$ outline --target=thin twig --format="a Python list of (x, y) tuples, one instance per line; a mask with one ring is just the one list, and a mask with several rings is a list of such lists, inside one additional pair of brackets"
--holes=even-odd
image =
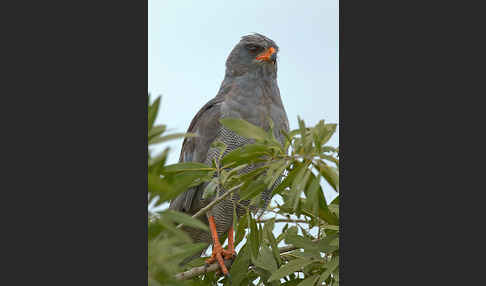
[(238, 185), (225, 192), (222, 196), (218, 197), (205, 207), (200, 210), (195, 214), (191, 217), (196, 218), (202, 215), (208, 211), (215, 205), (229, 195), (241, 187), (244, 183), (242, 183)]
[[(206, 267), (206, 266), (195, 267), (187, 271), (179, 273), (175, 275), (175, 278), (179, 280), (184, 280), (193, 278), (204, 273), (211, 272), (215, 271), (219, 269), (219, 265), (218, 263), (214, 263), (210, 265)], [(287, 245), (289, 246), (280, 247), (279, 250), (280, 254), (298, 249), (300, 248), (292, 245)], [(224, 260), (225, 264), (228, 269), (231, 265), (231, 260)], [(320, 240), (316, 239), (312, 242), (316, 242)]]
[[(310, 221), (295, 219), (297, 220), (289, 219), (275, 219), (274, 222), (277, 223), (282, 223), (286, 222), (291, 223), (310, 223)], [(255, 222), (260, 223), (264, 223), (271, 220), (272, 219), (266, 219), (264, 220), (258, 220)]]
[[(214, 263), (206, 267), (207, 266), (202, 266), (193, 268), (187, 271), (176, 274), (175, 278), (178, 280), (187, 280), (205, 273), (209, 272), (213, 272), (219, 269), (219, 265), (218, 263)], [(231, 265), (231, 260), (224, 260), (225, 264), (228, 269)]]

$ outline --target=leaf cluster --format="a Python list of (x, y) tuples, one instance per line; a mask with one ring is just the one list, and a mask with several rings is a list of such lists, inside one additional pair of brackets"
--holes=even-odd
[[(312, 127), (307, 127), (302, 119), (298, 118), (299, 128), (284, 134), (286, 139), (283, 145), (274, 136), (273, 125), (270, 121), (270, 130), (264, 130), (241, 119), (225, 118), (220, 120), (224, 126), (245, 137), (254, 139), (254, 143), (231, 151), (210, 166), (200, 163), (181, 163), (166, 165), (169, 147), (153, 158), (149, 151), (148, 169), (148, 193), (151, 200), (157, 200), (155, 206), (163, 205), (190, 187), (207, 182), (203, 197), (219, 198), (221, 190), (238, 189), (240, 200), (250, 200), (253, 206), (261, 206), (263, 190), (272, 188), (272, 203), (266, 213), (274, 215), (269, 219), (263, 219), (261, 214), (255, 214), (248, 209), (246, 215), (235, 221), (235, 246), (240, 249), (230, 271), (232, 278), (231, 285), (339, 285), (339, 196), (330, 203), (325, 200), (323, 188), (331, 188), (339, 194), (339, 149), (327, 145), (337, 126), (321, 121)], [(178, 212), (165, 210), (149, 213), (148, 229), (149, 237), (149, 285), (230, 285), (226, 278), (218, 276), (213, 272), (199, 275), (190, 280), (175, 280), (174, 274), (203, 264), (203, 258), (196, 259), (184, 267), (178, 265), (188, 255), (206, 248), (206, 244), (192, 243), (189, 237), (175, 225), (181, 224), (204, 229), (208, 227), (199, 220)], [(165, 125), (154, 125), (160, 103), (160, 96), (148, 108), (148, 138), (149, 146), (192, 134), (167, 134)], [(220, 149), (220, 154), (224, 154), (226, 147), (222, 142), (215, 142), (213, 146)], [(250, 173), (244, 173), (239, 171), (251, 165), (255, 167)], [(281, 245), (291, 245), (295, 248), (290, 251), (282, 251)], [(275, 226), (280, 223), (285, 223), (282, 229)]]

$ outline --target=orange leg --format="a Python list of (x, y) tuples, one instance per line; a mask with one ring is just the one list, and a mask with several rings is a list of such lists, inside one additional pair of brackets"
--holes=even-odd
[(234, 247), (234, 241), (233, 226), (231, 226), (228, 232), (228, 250), (224, 250), (224, 255), (225, 259), (231, 259), (236, 253)]
[(206, 264), (210, 264), (217, 260), (220, 267), (224, 275), (228, 275), (228, 271), (224, 263), (223, 256), (222, 258), (223, 253), (223, 249), (220, 242), (219, 241), (218, 235), (216, 229), (216, 227), (213, 216), (209, 216), (209, 225), (213, 241), (213, 246), (212, 253), (211, 257), (206, 260)]
[(211, 257), (206, 260), (206, 264), (210, 264), (217, 260), (224, 275), (228, 275), (228, 271), (224, 263), (223, 257), (226, 259), (231, 259), (235, 254), (234, 243), (233, 228), (232, 225), (228, 232), (228, 250), (223, 249), (220, 242), (217, 234), (216, 227), (213, 216), (209, 216), (209, 225), (213, 241), (213, 249)]

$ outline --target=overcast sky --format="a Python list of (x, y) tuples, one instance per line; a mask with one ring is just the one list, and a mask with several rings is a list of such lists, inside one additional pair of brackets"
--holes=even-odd
[[(156, 124), (165, 124), (175, 132), (185, 132), (192, 118), (203, 105), (216, 95), (224, 76), (226, 59), (232, 49), (239, 41), (241, 36), (255, 32), (260, 33), (274, 40), (280, 48), (278, 63), (278, 82), (283, 102), (288, 115), (291, 130), (297, 128), (297, 115), (303, 118), (307, 125), (313, 125), (323, 118), (327, 122), (338, 123), (339, 118), (338, 85), (338, 0), (310, 1), (176, 1), (148, 0), (148, 90), (152, 97), (162, 95), (162, 104)], [(178, 160), (182, 139), (169, 144), (172, 148), (168, 163), (174, 163)], [(328, 143), (333, 146), (338, 146), (339, 136), (338, 131)], [(325, 187), (326, 198), (330, 199), (335, 196), (334, 192)], [(156, 154), (165, 145), (153, 149)]]

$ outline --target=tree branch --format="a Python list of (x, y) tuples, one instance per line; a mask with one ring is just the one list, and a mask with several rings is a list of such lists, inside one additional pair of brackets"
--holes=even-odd
[[(210, 265), (206, 267), (206, 266), (195, 267), (187, 271), (176, 274), (175, 277), (178, 280), (185, 280), (193, 278), (205, 273), (215, 271), (219, 269), (219, 267), (218, 263), (214, 263)], [(288, 246), (280, 247), (279, 250), (280, 254), (298, 249), (300, 248), (292, 245), (286, 245)], [(225, 264), (228, 269), (231, 265), (232, 261), (230, 260), (224, 260)], [(316, 242), (320, 240), (316, 239), (312, 242)]]
[[(277, 223), (281, 223), (285, 222), (290, 223), (310, 223), (310, 221), (303, 220), (297, 219), (275, 219), (274, 222)], [(266, 219), (264, 220), (258, 220), (255, 222), (260, 223), (264, 223), (271, 220), (272, 219)]]
[[(206, 267), (207, 266), (202, 266), (193, 268), (187, 271), (176, 274), (175, 278), (178, 280), (185, 280), (193, 278), (207, 272), (213, 272), (219, 269), (219, 265), (218, 263), (214, 263)], [(227, 268), (231, 268), (230, 267), (232, 263), (231, 260), (224, 260), (225, 264)]]

